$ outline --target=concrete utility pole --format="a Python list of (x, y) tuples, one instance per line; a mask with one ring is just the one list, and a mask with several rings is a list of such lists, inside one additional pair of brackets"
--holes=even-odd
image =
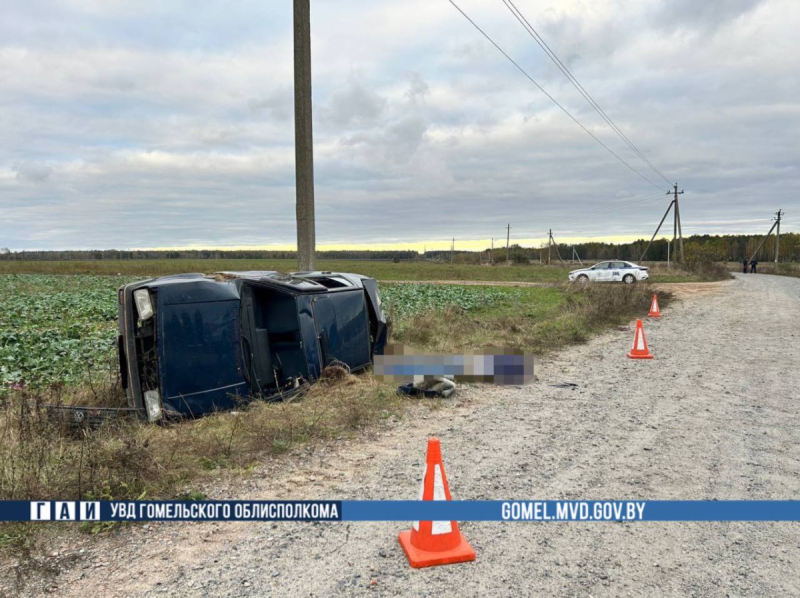
[(551, 261), (551, 257), (552, 237), (552, 232), (553, 231), (549, 230), (548, 235), (548, 257), (547, 264), (550, 265)]
[[(749, 261), (752, 261), (757, 255), (774, 229), (779, 225), (780, 221), (780, 217), (775, 219), (773, 224), (766, 235), (762, 239), (755, 250), (751, 256)], [(783, 214), (781, 210), (778, 211), (781, 215)]]
[[(653, 241), (658, 233), (674, 204), (674, 201), (671, 201), (660, 222), (649, 242), (640, 256), (639, 261), (642, 262)], [(669, 255), (669, 249), (668, 252)]]
[(780, 224), (783, 213), (780, 208), (776, 214), (776, 233), (775, 256), (775, 261), (776, 265), (779, 261), (780, 245)]
[(455, 239), (453, 237), (451, 245), (451, 258), (450, 263), (453, 264), (454, 248), (454, 243)]
[(510, 263), (509, 254), (509, 250), (510, 244), (509, 246), (510, 238), (510, 222), (507, 226), (507, 242), (506, 263)]
[(684, 193), (683, 189), (679, 192), (677, 182), (674, 186), (674, 191), (668, 191), (667, 195), (674, 195), (674, 199), (670, 203), (654, 233), (644, 250), (640, 256), (639, 261), (643, 261), (648, 251), (670, 211), (674, 207), (673, 217), (674, 223), (674, 227), (673, 242), (675, 245), (673, 252), (674, 261), (678, 262), (678, 250), (680, 253), (680, 261), (684, 261), (685, 256), (684, 251), (680, 213), (678, 201), (678, 195)]
[(490, 260), (489, 264), (493, 264), (493, 237), (491, 240)]
[(293, 0), (294, 40), (294, 86), (296, 185), (296, 207), (298, 266), (299, 271), (313, 271), (315, 266), (315, 216), (314, 193), (313, 152), (311, 62), (310, 27), (310, 0)]
[(679, 239), (680, 262), (685, 262), (684, 246), (683, 241), (681, 224), (678, 195), (685, 193), (682, 189), (679, 193), (677, 182), (674, 186), (674, 234), (675, 238)]
[(552, 230), (550, 228), (549, 232), (548, 247), (548, 266), (550, 263), (550, 256), (551, 258), (550, 249), (553, 246), (555, 246), (561, 265), (563, 266), (564, 264), (562, 257), (560, 256), (560, 252), (555, 242), (552, 234)]
[(571, 263), (575, 264), (573, 263), (576, 258), (581, 266), (582, 264), (582, 260), (573, 245), (572, 250), (572, 258)]

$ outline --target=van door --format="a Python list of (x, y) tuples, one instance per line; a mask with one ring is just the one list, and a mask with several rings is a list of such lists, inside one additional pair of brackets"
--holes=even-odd
[(367, 296), (364, 292), (354, 291), (331, 293), (330, 297), (335, 309), (339, 339), (340, 350), (338, 358), (341, 362), (346, 363), (351, 370), (357, 370), (371, 363), (371, 348), (369, 322), (369, 317), (367, 307)]
[(275, 374), (272, 368), (271, 353), (268, 330), (264, 324), (256, 305), (251, 286), (246, 284), (241, 287), (241, 339), (243, 363), (242, 368), (253, 394), (260, 394), (275, 387)]
[(167, 304), (159, 304), (159, 364), (162, 389), (162, 401), (168, 409), (188, 415), (197, 415), (234, 407), (238, 396), (247, 396), (247, 384), (240, 365), (240, 325), (239, 300)]
[(340, 342), (335, 309), (332, 301), (327, 297), (324, 296), (320, 297), (315, 297), (312, 302), (312, 307), (320, 352), (321, 369), (325, 367), (331, 363), (331, 361), (339, 359), (340, 351)]

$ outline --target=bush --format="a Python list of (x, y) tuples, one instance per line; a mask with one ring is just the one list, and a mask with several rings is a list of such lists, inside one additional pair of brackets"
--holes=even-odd
[[(625, 319), (630, 315), (640, 313), (646, 313), (649, 309), (652, 298), (653, 290), (650, 286), (641, 284), (624, 285), (582, 284), (570, 285), (568, 296), (569, 306), (575, 311), (579, 312), (583, 320), (591, 324), (605, 324), (612, 320)], [(666, 306), (672, 295), (665, 292), (659, 292), (659, 306)]]
[(714, 248), (709, 245), (703, 245), (696, 243), (687, 243), (685, 250), (686, 260), (680, 265), (689, 273), (710, 280), (725, 280), (732, 277), (726, 265), (723, 261), (725, 257), (720, 255)]

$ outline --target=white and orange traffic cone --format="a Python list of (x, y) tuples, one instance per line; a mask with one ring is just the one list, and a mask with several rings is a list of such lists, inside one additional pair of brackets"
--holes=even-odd
[(653, 359), (653, 355), (649, 351), (646, 340), (642, 322), (641, 320), (637, 320), (635, 334), (633, 344), (631, 351), (627, 353), (627, 357), (633, 359)]
[(648, 314), (649, 317), (659, 318), (661, 315), (659, 308), (658, 300), (656, 294), (654, 294), (652, 300), (650, 310)]
[[(475, 552), (461, 534), (456, 521), (415, 521), (411, 530), (400, 533), (398, 539), (412, 567), (417, 568), (472, 561), (476, 558)], [(420, 500), (452, 500), (444, 469), (439, 440), (431, 437), (428, 441), (426, 462), (421, 489)]]

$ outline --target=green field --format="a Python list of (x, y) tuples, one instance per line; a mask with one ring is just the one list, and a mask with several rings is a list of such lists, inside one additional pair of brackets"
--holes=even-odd
[(116, 321), (117, 317), (116, 288), (128, 280), (122, 277), (27, 275), (0, 275), (0, 394), (5, 386), (25, 384), (34, 387), (59, 382), (70, 384), (84, 381), (89, 373), (108, 368), (114, 354)]
[[(0, 261), (0, 395), (10, 388), (43, 388), (54, 384), (81, 385), (100, 373), (114, 371), (114, 346), (116, 331), (116, 291), (119, 286), (134, 280), (174, 273), (237, 270), (267, 270), (290, 271), (297, 264), (292, 260), (102, 260), (94, 261)], [(443, 351), (506, 343), (539, 353), (544, 346), (559, 346), (572, 337), (582, 339), (595, 323), (563, 317), (559, 310), (567, 304), (570, 293), (564, 284), (569, 267), (535, 265), (491, 266), (421, 262), (339, 261), (319, 261), (318, 269), (361, 273), (380, 280), (384, 302), (395, 325), (395, 339), (425, 348)], [(667, 270), (661, 264), (651, 269), (653, 282), (674, 282), (703, 280), (678, 269)], [(547, 287), (420, 284), (426, 281), (524, 283), (541, 283)], [(392, 285), (391, 281), (411, 281), (417, 283)]]
[[(105, 373), (115, 366), (115, 343), (117, 323), (116, 289), (121, 285), (131, 281), (136, 277), (76, 275), (40, 275), (19, 274), (0, 276), (0, 394), (13, 387), (40, 388), (57, 383), (72, 385), (88, 382), (89, 377)], [(397, 285), (381, 283), (381, 293), (388, 313), (399, 322), (409, 322), (416, 314), (452, 308), (465, 312), (477, 312), (533, 295), (532, 291), (547, 291), (557, 295), (556, 289), (523, 289), (421, 284), (407, 284)]]
[[(392, 325), (392, 339), (425, 349), (444, 352), (506, 346), (539, 353), (587, 338), (593, 331), (612, 324), (619, 314), (626, 315), (631, 311), (629, 303), (616, 308), (598, 319), (584, 308), (596, 297), (627, 297), (634, 289), (595, 286), (579, 291), (560, 285), (538, 287), (472, 286), (413, 283), (397, 284), (382, 282), (380, 286), (384, 306)], [(115, 345), (117, 322), (116, 292), (119, 286), (137, 278), (127, 276), (13, 274), (0, 276), (0, 396), (14, 389), (42, 391), (55, 385), (87, 389), (90, 382), (109, 376), (114, 377), (116, 372)], [(634, 285), (640, 300), (650, 292), (648, 285)], [(74, 400), (86, 400), (86, 393), (78, 393)]]
[[(562, 283), (567, 281), (567, 273), (580, 265), (548, 266), (536, 264), (524, 265), (498, 266), (428, 262), (405, 262), (338, 260), (321, 260), (316, 263), (319, 270), (358, 273), (383, 281), (488, 281), (510, 283)], [(0, 260), (0, 274), (64, 274), (113, 275), (148, 277), (191, 272), (211, 273), (223, 271), (270, 270), (285, 272), (296, 270), (297, 264), (295, 260), (277, 260), (216, 259), (200, 260), (167, 259), (161, 260), (38, 261), (14, 261)], [(651, 266), (652, 282), (674, 282), (701, 281), (703, 277), (691, 276), (677, 268), (667, 269), (665, 264), (654, 262)]]

